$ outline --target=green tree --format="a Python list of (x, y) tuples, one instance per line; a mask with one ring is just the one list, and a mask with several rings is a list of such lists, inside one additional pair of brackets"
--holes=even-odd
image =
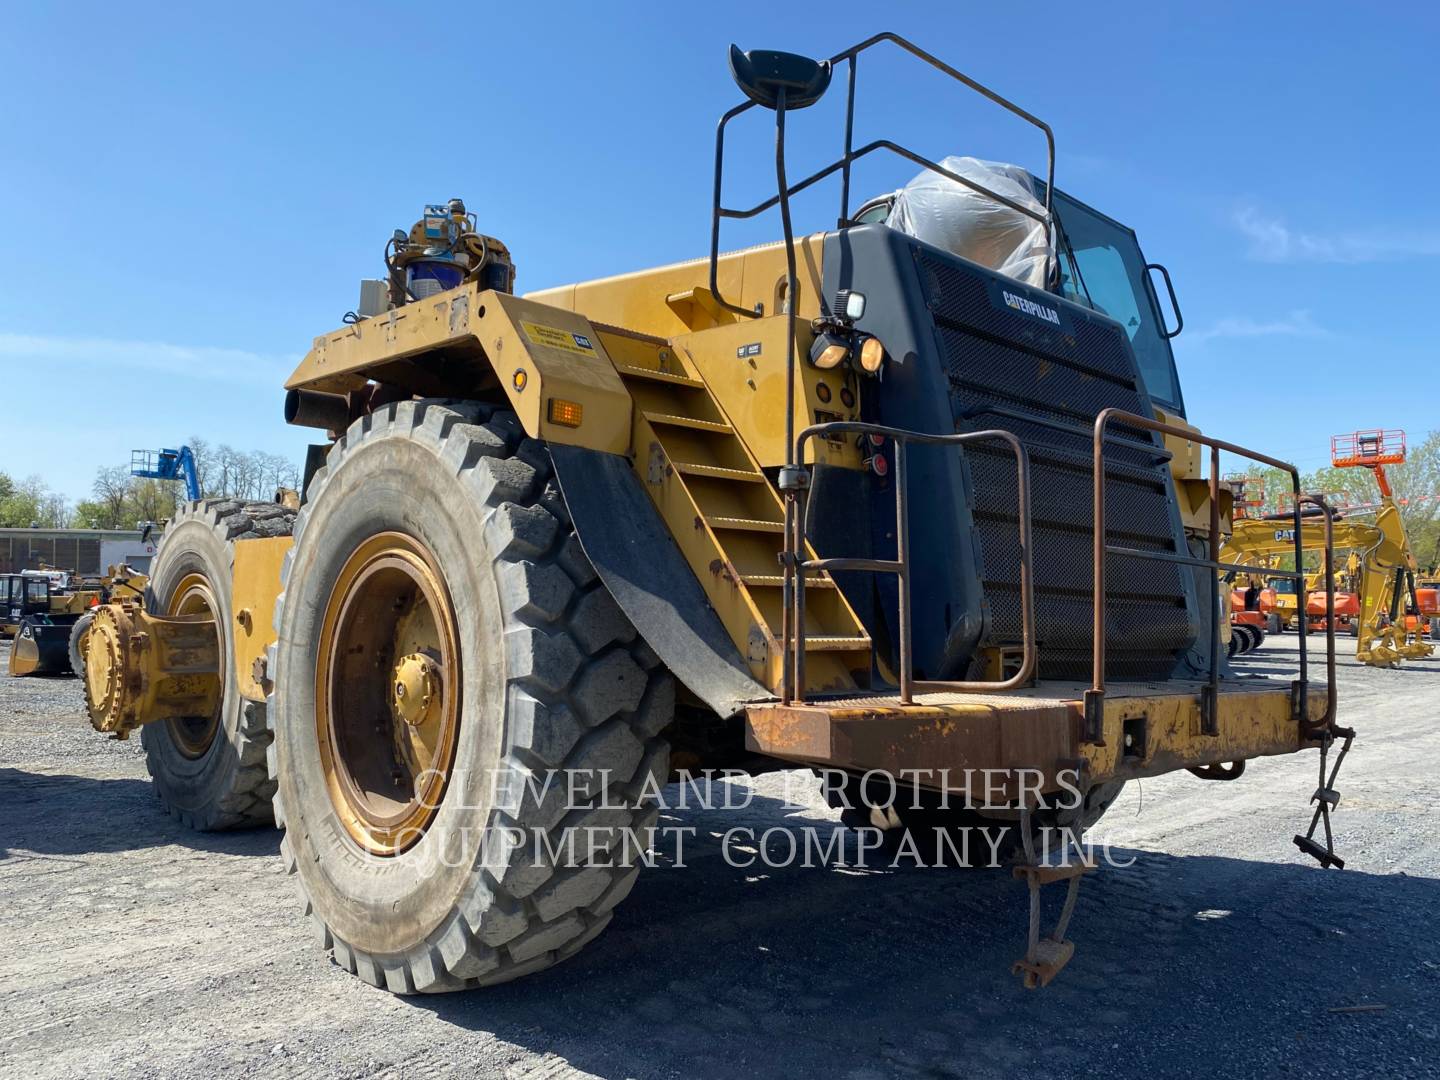
[(40, 476), (31, 476), (18, 483), (0, 473), (3, 482), (0, 486), (0, 527), (25, 528), (31, 527), (54, 528), (68, 526), (70, 519), (69, 507), (63, 497), (49, 489)]
[(120, 466), (101, 467), (97, 472), (92, 488), (94, 510), (88, 514), (92, 528), (109, 529), (128, 528), (128, 505), (130, 490), (134, 479), (127, 468)]
[(179, 482), (148, 479), (134, 479), (129, 492), (126, 506), (128, 527), (138, 527), (140, 522), (160, 522), (174, 514), (178, 500), (182, 494)]

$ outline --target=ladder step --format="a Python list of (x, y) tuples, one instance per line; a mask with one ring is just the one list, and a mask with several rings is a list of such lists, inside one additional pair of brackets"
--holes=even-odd
[[(783, 588), (784, 579), (782, 575), (756, 575), (742, 575), (742, 581), (748, 586), (754, 588)], [(806, 588), (823, 589), (835, 589), (836, 585), (832, 578), (827, 577), (821, 578), (809, 573), (805, 579)]]
[(711, 517), (706, 519), (712, 528), (736, 531), (743, 531), (780, 534), (784, 533), (784, 523), (779, 521), (728, 517)]
[(678, 415), (654, 412), (643, 412), (644, 418), (653, 425), (669, 426), (727, 435), (734, 434), (734, 430), (727, 422), (703, 420)]
[(761, 473), (746, 469), (737, 469), (694, 463), (673, 462), (675, 470), (682, 474), (755, 483), (765, 483), (765, 477)]
[(1095, 864), (1076, 859), (1076, 861), (1054, 865), (1039, 865), (1025, 864), (1017, 865), (1012, 868), (1012, 875), (1018, 879), (1024, 879), (1037, 885), (1044, 885), (1079, 877), (1095, 869)]
[(616, 364), (617, 371), (623, 377), (653, 381), (670, 385), (681, 386), (689, 388), (703, 389), (705, 385), (701, 380), (648, 368), (620, 364)]
[(806, 652), (829, 652), (868, 651), (871, 647), (871, 640), (866, 636), (824, 636), (806, 635)]

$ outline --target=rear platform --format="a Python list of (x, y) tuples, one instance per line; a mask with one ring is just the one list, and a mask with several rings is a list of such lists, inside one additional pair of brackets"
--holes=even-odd
[[(953, 692), (940, 683), (918, 683), (911, 703), (903, 703), (898, 695), (878, 695), (750, 705), (746, 715), (746, 742), (751, 750), (802, 764), (854, 770), (881, 769), (897, 775), (918, 776), (922, 786), (940, 788), (949, 780), (960, 785), (967, 769), (1018, 774), (1020, 770), (1038, 770), (1045, 778), (1045, 790), (1053, 790), (1059, 771), (1083, 768), (1087, 783), (1130, 779), (1296, 751), (1314, 743), (1305, 735), (1292, 710), (1292, 683), (1255, 677), (1222, 679), (1217, 700), (1218, 733), (1203, 734), (1201, 703), (1205, 681), (1111, 684), (1104, 698), (1103, 743), (1084, 741), (1084, 697), (1087, 685), (1049, 681), (999, 694)], [(1327, 713), (1327, 690), (1322, 686), (1308, 690), (1307, 718), (1318, 723)]]

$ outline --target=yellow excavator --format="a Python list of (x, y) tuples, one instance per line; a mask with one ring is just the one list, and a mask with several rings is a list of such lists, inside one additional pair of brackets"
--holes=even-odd
[(1420, 611), (1416, 587), (1417, 562), (1404, 526), (1403, 516), (1390, 487), (1384, 466), (1404, 463), (1407, 454), (1405, 431), (1394, 429), (1372, 429), (1331, 437), (1332, 466), (1339, 468), (1366, 468), (1373, 472), (1381, 499), (1374, 512), (1374, 523), (1381, 536), (1374, 549), (1362, 555), (1360, 637), (1358, 656), (1397, 663), (1402, 658), (1418, 659), (1430, 656), (1435, 648), (1427, 641), (1429, 626)]
[[(1074, 951), (1065, 929), (1089, 861), (1044, 853), (1046, 830), (1083, 835), (1129, 780), (1187, 769), (1204, 781), (1234, 780), (1258, 756), (1313, 752), (1324, 783), (1297, 847), (1327, 866), (1344, 866), (1330, 843), (1335, 774), (1355, 734), (1337, 724), (1333, 674), (1302, 663), (1293, 681), (1234, 677), (1225, 658), (1218, 544), (1231, 510), (1217, 467), (1223, 449), (1299, 477), (1293, 466), (1208, 436), (1187, 423), (1170, 344), (1156, 284), (1164, 269), (1144, 259), (1133, 231), (1054, 187), (1054, 135), (1043, 121), (903, 38), (883, 33), (826, 59), (731, 47), (730, 68), (743, 97), (718, 128), (708, 258), (518, 295), (512, 254), (459, 199), (432, 206), (385, 245), (386, 279), (367, 283), (345, 325), (319, 335), (285, 386), (285, 419), (325, 434), (310, 451), (301, 506), (206, 499), (188, 504), (167, 527), (143, 599), (102, 605), (85, 638), (85, 686), (91, 723), (121, 739), (138, 730), (162, 804), (197, 829), (278, 823), (283, 857), (323, 947), (346, 971), (398, 993), (456, 990), (506, 981), (566, 960), (605, 929), (655, 838), (661, 786), (674, 775), (721, 768), (822, 770), (845, 824), (932, 844), (955, 829), (999, 828), (1031, 905), (1030, 933), (1014, 971), (1032, 988), (1052, 980)], [(997, 104), (1044, 138), (1045, 175), (962, 156), (934, 161), (886, 139), (855, 146), (849, 124), (835, 162), (796, 182), (786, 176), (786, 128), (837, 79), (853, 116), (858, 58), (891, 49)], [(774, 119), (776, 194), (749, 208), (724, 205), (727, 132), (742, 114)], [(853, 207), (852, 165), (885, 151), (922, 170), (906, 188)], [(789, 199), (827, 179), (839, 183), (838, 221), (797, 238)], [(722, 223), (778, 210), (780, 241), (723, 254)], [(1067, 891), (1063, 916), (1042, 936), (1040, 890), (1053, 883)], [(875, 775), (904, 778), (904, 798), (876, 797)], [(967, 777), (994, 778), (994, 798), (967, 799)]]
[[(1408, 565), (1398, 510), (1381, 507), (1373, 523), (1343, 518), (1333, 524), (1334, 551), (1347, 556), (1337, 567), (1337, 576), (1343, 576), (1355, 588), (1336, 590), (1336, 626), (1348, 628), (1357, 639), (1356, 658), (1371, 666), (1392, 667), (1404, 659), (1431, 656), (1432, 646), (1406, 631), (1403, 620), (1388, 615), (1398, 597), (1395, 586)], [(1248, 519), (1237, 521), (1222, 550), (1225, 561), (1257, 567), (1257, 574), (1269, 578), (1266, 569), (1275, 557), (1293, 555), (1295, 540), (1294, 526), (1278, 520)], [(1296, 604), (1281, 609), (1292, 619), (1308, 618), (1315, 629), (1323, 622), (1323, 568), (1310, 567), (1304, 585), (1307, 601), (1303, 615)], [(1309, 521), (1302, 526), (1302, 548), (1311, 555), (1323, 551), (1325, 539), (1322, 523)], [(1294, 601), (1294, 591), (1284, 595), (1277, 590), (1277, 607), (1282, 596)]]
[[(1371, 666), (1394, 667), (1406, 659), (1420, 659), (1433, 655), (1434, 647), (1427, 639), (1430, 628), (1420, 604), (1415, 583), (1418, 566), (1405, 531), (1402, 514), (1394, 498), (1383, 467), (1405, 461), (1406, 448), (1404, 431), (1377, 429), (1332, 437), (1332, 463), (1336, 468), (1365, 467), (1374, 471), (1381, 498), (1373, 508), (1373, 519), (1364, 521), (1349, 517), (1334, 522), (1332, 532), (1334, 551), (1347, 553), (1344, 567), (1335, 567), (1351, 587), (1338, 592), (1333, 614), (1357, 639), (1356, 659)], [(1264, 568), (1293, 553), (1297, 533), (1284, 519), (1249, 518), (1236, 521), (1224, 548), (1226, 561)], [(1315, 591), (1323, 578), (1323, 568), (1314, 568), (1306, 584), (1306, 615), (1313, 623), (1324, 620), (1324, 608)], [(1299, 537), (1302, 549), (1312, 554), (1323, 550), (1326, 533), (1320, 521), (1306, 520)], [(1296, 603), (1295, 618), (1302, 617)]]

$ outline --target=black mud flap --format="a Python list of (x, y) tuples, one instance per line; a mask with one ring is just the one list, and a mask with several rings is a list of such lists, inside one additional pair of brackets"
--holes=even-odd
[(627, 460), (619, 455), (553, 444), (549, 447), (557, 478), (581, 545), (604, 584), (637, 631), (683, 685), (723, 718), (739, 713), (746, 702), (769, 699), (774, 695), (752, 678), (739, 652)]

